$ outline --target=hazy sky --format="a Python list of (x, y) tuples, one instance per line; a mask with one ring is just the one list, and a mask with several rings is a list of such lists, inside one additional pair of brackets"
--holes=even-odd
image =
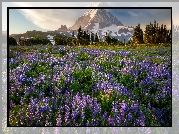
[[(40, 9), (22, 9), (24, 10), (11, 9), (9, 13), (9, 26), (10, 34), (14, 34), (23, 33), (27, 31), (36, 30), (45, 31), (56, 30), (62, 25), (67, 25), (67, 27), (71, 27), (75, 22), (77, 18), (84, 14), (86, 12), (90, 10), (88, 9), (48, 9), (44, 10)], [(122, 9), (118, 10), (114, 9), (109, 9), (110, 12), (121, 21), (124, 25), (135, 26), (139, 23), (140, 23), (143, 29), (146, 25), (155, 20), (161, 25), (162, 23), (167, 25), (167, 28), (170, 29), (171, 15), (171, 14), (170, 10), (166, 9), (165, 10), (159, 9), (147, 9), (149, 10), (143, 9)], [(7, 13), (6, 11), (7, 7), (11, 7), (13, 6), (18, 7), (22, 6), (23, 7), (33, 6), (54, 7), (62, 7), (64, 6), (69, 7), (76, 6), (80, 7), (80, 6), (84, 7), (90, 5), (90, 2), (50, 2), (52, 3), (44, 2), (3, 2), (2, 5), (3, 21), (2, 25), (2, 29), (3, 31), (7, 30)], [(150, 7), (157, 6), (168, 7), (172, 7), (173, 11), (173, 20), (175, 25), (179, 25), (179, 21), (176, 12), (179, 11), (178, 9), (178, 5), (175, 4), (177, 3), (173, 3), (149, 2), (151, 3), (145, 2), (107, 2), (108, 5), (114, 7), (144, 7), (146, 6)]]

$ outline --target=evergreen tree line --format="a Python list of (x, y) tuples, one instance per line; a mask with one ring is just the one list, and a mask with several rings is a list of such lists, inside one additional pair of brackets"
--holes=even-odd
[[(87, 29), (87, 31), (82, 30), (81, 26), (79, 27), (77, 36), (75, 38), (74, 32), (73, 30), (72, 37), (69, 37), (61, 35), (57, 35), (54, 37), (55, 45), (68, 45), (72, 46), (85, 45), (91, 45), (89, 44), (98, 45), (119, 45), (138, 44), (149, 44), (147, 43), (153, 44), (166, 43), (170, 43), (171, 41), (171, 30), (167, 30), (166, 25), (164, 25), (158, 26), (158, 22), (157, 24), (155, 20), (153, 25), (150, 21), (150, 23), (148, 26), (147, 24), (144, 33), (143, 31), (140, 27), (140, 24), (134, 28), (134, 33), (132, 37), (132, 41), (131, 39), (128, 41), (119, 41), (119, 40), (115, 38), (110, 36), (110, 34), (106, 32), (106, 37), (105, 35), (104, 40), (101, 40), (97, 33), (95, 34), (92, 32), (89, 33)], [(44, 45), (51, 44), (50, 40), (42, 38), (32, 38), (30, 39), (19, 39), (19, 45), (35, 45), (42, 44)], [(17, 45), (17, 43), (15, 43), (15, 38), (14, 40), (11, 36), (9, 39), (10, 46), (11, 45)]]
[(36, 38), (25, 39), (19, 38), (18, 44), (15, 38), (11, 37), (9, 37), (9, 45), (15, 45), (13, 46), (17, 45), (24, 46), (39, 45), (39, 44), (46, 45), (50, 43), (51, 43), (50, 40), (44, 38), (40, 38), (34, 37)]
[(164, 25), (158, 26), (158, 22), (157, 24), (155, 20), (153, 25), (150, 21), (150, 23), (148, 26), (147, 24), (144, 32), (143, 34), (143, 30), (140, 28), (140, 24), (134, 28), (134, 33), (132, 39), (133, 37), (133, 42), (137, 44), (144, 44), (142, 43), (148, 44), (148, 43), (152, 44), (167, 43), (171, 43), (171, 30), (167, 30), (166, 25)]
[(75, 39), (74, 32), (73, 30), (71, 41), (72, 39), (72, 43), (70, 44), (75, 45), (91, 45), (89, 44), (96, 45), (103, 45), (101, 44), (110, 45), (115, 45), (121, 43), (123, 42), (119, 42), (118, 39), (115, 38), (110, 36), (109, 33), (106, 32), (106, 36), (104, 37), (104, 41), (101, 40), (100, 36), (97, 35), (97, 33), (95, 34), (92, 32), (89, 33), (87, 29), (87, 31), (82, 30), (81, 25), (78, 30), (78, 33), (76, 38)]
[(75, 45), (73, 46), (80, 45), (84, 45), (95, 44), (99, 43), (100, 40), (96, 32), (96, 34), (92, 33), (94, 32), (89, 33), (87, 29), (87, 31), (83, 31), (81, 27), (81, 25), (78, 30), (78, 33), (76, 37), (75, 36), (74, 32), (73, 30), (72, 37), (66, 37), (59, 35), (55, 37), (55, 44), (58, 45)]
[(17, 43), (16, 40), (12, 37), (9, 37), (9, 44), (14, 46), (18, 44)]
[(23, 46), (26, 45), (28, 46), (41, 44), (42, 45), (48, 45), (46, 44), (51, 43), (50, 40), (43, 38), (39, 38), (35, 37), (37, 38), (24, 39), (20, 39), (19, 37), (19, 45)]
[(73, 45), (72, 41), (72, 37), (70, 37), (59, 35), (57, 35), (54, 37), (55, 45)]

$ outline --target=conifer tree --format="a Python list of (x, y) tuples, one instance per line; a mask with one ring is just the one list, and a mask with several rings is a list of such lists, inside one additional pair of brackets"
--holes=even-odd
[(87, 42), (86, 37), (86, 31), (83, 31), (82, 37), (82, 41), (84, 44), (85, 46), (87, 44), (86, 40)]
[[(118, 41), (119, 40), (114, 37), (112, 37), (111, 40), (112, 44), (115, 45), (117, 44)], [(125, 39), (124, 38), (124, 40), (125, 40)]]
[(156, 20), (154, 20), (154, 25), (152, 30), (153, 36), (153, 43), (156, 44), (157, 42), (157, 27)]
[(158, 26), (158, 22), (157, 24), (155, 20), (154, 19), (154, 23), (153, 25), (150, 21), (150, 25), (146, 25), (144, 40), (145, 43), (153, 43), (151, 44), (165, 43), (170, 42), (167, 40), (171, 40), (170, 37), (171, 39), (171, 34), (169, 30), (168, 32), (166, 25), (163, 25), (163, 24), (160, 26)]
[(90, 42), (90, 35), (87, 29), (86, 40), (87, 38), (87, 43), (89, 46)]
[(145, 31), (144, 42), (146, 43), (150, 43), (150, 38), (149, 35), (150, 37), (149, 29), (149, 25), (146, 25)]
[(161, 27), (159, 25), (158, 33), (159, 31), (158, 36), (158, 43), (161, 43), (162, 42), (161, 35), (162, 37), (161, 32)]
[(171, 43), (171, 39), (172, 31), (170, 30), (168, 30), (167, 35), (167, 43)]
[(139, 33), (140, 37), (139, 38), (139, 42), (140, 44), (144, 43), (143, 38), (144, 34), (143, 36), (143, 31), (140, 27)]
[(73, 45), (77, 44), (75, 42), (74, 30), (72, 33), (72, 43), (71, 41), (72, 45)]
[(81, 28), (81, 25), (78, 30), (78, 36), (77, 34), (78, 44), (82, 44), (82, 38), (83, 32)]
[(109, 44), (110, 46), (110, 37), (108, 33), (106, 31), (106, 37), (105, 35), (104, 42), (106, 42), (108, 46)]
[(164, 27), (164, 34), (163, 32), (164, 39), (164, 43), (168, 42), (167, 41), (167, 36), (168, 32), (165, 24)]
[(9, 44), (11, 45), (15, 45), (13, 46), (17, 45), (17, 42), (15, 38), (11, 37), (9, 37)]
[(72, 33), (72, 38), (74, 38), (74, 30)]
[(99, 39), (97, 34), (96, 32), (95, 39), (95, 43), (98, 43), (99, 41)]
[(161, 39), (161, 43), (164, 43), (164, 28), (162, 23), (160, 31)]
[(86, 31), (83, 31), (83, 33), (82, 38), (85, 39), (86, 39)]
[(153, 30), (153, 25), (150, 21), (149, 32), (149, 43), (153, 43), (153, 37), (154, 39)]
[(140, 25), (139, 23), (137, 27), (136, 25), (136, 29), (135, 27), (134, 30), (133, 39), (136, 44), (140, 44), (143, 43), (143, 32), (141, 28), (140, 29)]
[(91, 42), (93, 45), (94, 39), (94, 33), (91, 32)]

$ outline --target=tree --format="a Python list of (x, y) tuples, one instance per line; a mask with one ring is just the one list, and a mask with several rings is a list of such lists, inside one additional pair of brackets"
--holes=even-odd
[(110, 46), (111, 40), (111, 38), (107, 32), (106, 33), (106, 37), (105, 35), (104, 42), (106, 42), (108, 46), (109, 44)]
[(72, 36), (71, 43), (70, 44), (75, 46), (76, 44), (76, 39), (74, 35), (74, 31), (72, 32)]
[(142, 44), (143, 42), (143, 31), (140, 27), (140, 25), (139, 23), (137, 27), (136, 25), (136, 29), (135, 27), (134, 30), (133, 39), (136, 44)]
[(164, 43), (171, 42), (168, 40), (171, 40), (171, 32), (168, 30), (167, 29), (166, 25), (163, 25), (163, 24), (160, 26), (158, 26), (158, 22), (157, 24), (155, 20), (154, 19), (154, 23), (153, 25), (150, 21), (150, 25), (146, 25), (144, 40), (145, 43), (151, 43), (153, 44)]
[(16, 38), (10, 37), (9, 38), (9, 45), (11, 45), (16, 46), (17, 44), (16, 40), (14, 39)]
[(164, 37), (165, 39), (164, 34), (164, 27), (162, 23), (160, 32), (161, 36), (161, 43), (164, 43), (164, 39), (165, 41)]
[(100, 41), (99, 40), (97, 33), (95, 35), (95, 42), (96, 44)]
[(139, 31), (140, 39), (139, 37), (139, 42), (140, 44), (144, 43), (143, 38), (144, 34), (143, 36), (143, 30), (141, 28)]
[(113, 37), (112, 36), (111, 41), (112, 45), (116, 45), (118, 43), (118, 39), (117, 39)]
[(159, 35), (158, 30), (158, 22), (156, 25), (156, 20), (154, 20), (153, 34), (154, 35), (153, 40), (154, 45), (155, 44), (158, 43), (158, 33)]
[(171, 30), (168, 30), (167, 35), (167, 43), (171, 43), (171, 42), (172, 38), (171, 40), (172, 32)]
[(72, 33), (72, 38), (74, 38), (74, 30)]
[(87, 41), (87, 45), (91, 44), (90, 43), (90, 35), (87, 29), (86, 39)]
[(164, 38), (164, 43), (168, 42), (167, 41), (167, 37), (168, 31), (166, 27), (166, 25), (164, 25), (164, 30), (163, 34)]
[(87, 36), (86, 31), (83, 31), (82, 40), (85, 46), (87, 43), (87, 37), (86, 39)]
[(81, 44), (82, 44), (82, 38), (83, 32), (81, 28), (81, 25), (78, 30), (78, 36), (77, 34), (78, 43)]
[(93, 45), (94, 39), (94, 33), (91, 32), (91, 42)]
[(157, 43), (160, 43), (161, 36), (160, 35), (160, 26), (158, 27), (157, 25), (156, 31), (156, 35), (155, 40), (156, 38), (155, 43), (159, 44)]
[(145, 32), (144, 41), (145, 43), (149, 43), (150, 41), (150, 34), (149, 27), (151, 26), (147, 25), (146, 24)]
[(133, 44), (134, 43), (132, 39), (133, 38), (130, 38), (127, 44)]

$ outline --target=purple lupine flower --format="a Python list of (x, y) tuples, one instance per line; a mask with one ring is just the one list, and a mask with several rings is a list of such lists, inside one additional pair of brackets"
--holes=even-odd
[(28, 107), (29, 110), (31, 111), (33, 107), (32, 104), (29, 104)]
[(49, 104), (47, 103), (51, 100), (50, 99), (46, 97), (46, 98), (43, 99), (43, 101), (45, 104)]
[(145, 126), (145, 121), (144, 120), (140, 120), (140, 124), (141, 126)]
[(10, 104), (10, 108), (12, 109), (15, 105), (11, 99)]
[(85, 116), (85, 112), (82, 110), (81, 114), (82, 122), (84, 121)]
[(89, 120), (87, 120), (86, 125), (87, 126), (91, 125), (90, 124)]
[(75, 120), (78, 114), (79, 113), (75, 110), (74, 112), (73, 110), (71, 116), (72, 120)]
[(94, 109), (93, 114), (95, 117), (97, 113), (98, 115), (101, 111), (100, 103), (99, 105), (97, 102), (97, 98), (94, 98), (94, 103), (93, 105)]
[(150, 102), (148, 104), (148, 108), (151, 109), (152, 108)]
[(68, 120), (70, 115), (70, 109), (68, 105), (65, 105), (65, 122), (66, 122), (70, 121)]
[(139, 102), (137, 101), (138, 102), (134, 102), (134, 103), (131, 107), (130, 109), (133, 111), (138, 111), (139, 106)]
[(110, 126), (114, 126), (115, 124), (114, 120), (110, 115), (108, 118), (108, 123)]
[(132, 119), (132, 113), (130, 111), (128, 115), (128, 119), (131, 123)]
[(122, 110), (123, 109), (125, 112), (128, 108), (128, 107), (126, 103), (125, 104), (125, 100), (123, 100), (120, 106)]
[(107, 118), (107, 112), (105, 111), (102, 117), (102, 121), (104, 122)]
[(61, 115), (59, 114), (57, 119), (55, 120), (57, 121), (56, 126), (62, 126), (61, 122), (62, 124)]

